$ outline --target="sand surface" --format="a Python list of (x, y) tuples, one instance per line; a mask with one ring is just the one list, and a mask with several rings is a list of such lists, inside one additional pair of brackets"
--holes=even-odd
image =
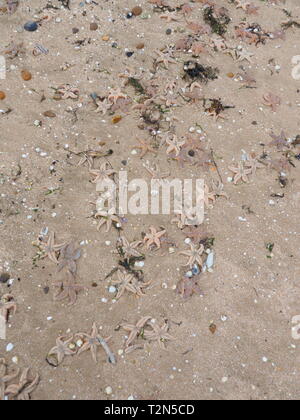
[[(299, 146), (290, 145), (299, 133), (300, 81), (292, 77), (292, 58), (300, 54), (300, 30), (293, 26), (285, 31), (285, 37), (250, 45), (237, 37), (234, 28), (244, 20), (249, 24), (258, 23), (268, 33), (280, 30), (281, 23), (291, 20), (300, 21), (300, 7), (297, 0), (291, 0), (275, 5), (256, 0), (252, 2), (259, 7), (258, 15), (249, 15), (230, 1), (216, 1), (218, 7), (226, 7), (232, 20), (224, 37), (231, 47), (241, 45), (253, 54), (250, 61), (236, 61), (229, 55), (209, 47), (195, 59), (189, 51), (170, 51), (174, 61), (167, 67), (154, 61), (159, 57), (154, 50), (162, 50), (193, 33), (187, 26), (187, 21), (203, 25), (203, 3), (190, 3), (194, 11), (186, 17), (179, 11), (171, 14), (171, 21), (161, 18), (166, 12), (153, 10), (153, 5), (147, 2), (99, 0), (80, 4), (80, 0), (71, 0), (69, 10), (56, 1), (48, 2), (59, 9), (47, 8), (45, 0), (22, 1), (15, 14), (0, 14), (0, 51), (6, 51), (10, 43), (23, 43), (25, 53), (13, 58), (6, 57), (7, 72), (5, 80), (0, 80), (0, 89), (7, 96), (0, 103), (0, 192), (0, 274), (8, 271), (13, 281), (0, 285), (0, 296), (10, 292), (17, 304), (17, 312), (9, 317), (6, 340), (0, 340), (0, 357), (5, 357), (9, 372), (30, 367), (32, 376), (39, 372), (40, 382), (31, 395), (32, 400), (112, 399), (203, 399), (207, 400), (252, 399), (299, 399), (300, 343), (292, 337), (292, 318), (300, 314), (299, 265), (299, 162), (294, 156), (299, 155)], [(126, 170), (130, 179), (143, 178), (150, 182), (151, 176), (142, 165), (157, 163), (162, 172), (181, 179), (204, 178), (209, 187), (221, 177), (229, 199), (219, 197), (212, 208), (206, 209), (205, 226), (214, 239), (214, 269), (202, 274), (199, 283), (202, 293), (184, 300), (174, 289), (187, 270), (182, 268), (186, 258), (178, 253), (190, 249), (185, 242), (187, 235), (171, 223), (172, 215), (127, 216), (122, 231), (130, 241), (142, 240), (142, 233), (148, 233), (150, 226), (166, 229), (171, 244), (164, 243), (162, 251), (140, 249), (145, 255), (144, 280), (151, 283), (140, 298), (126, 292), (117, 302), (108, 290), (117, 275), (104, 279), (119, 264), (115, 245), (120, 234), (117, 229), (97, 231), (98, 221), (94, 219), (97, 192), (86, 164), (78, 166), (80, 158), (73, 153), (99, 148), (102, 142), (104, 151), (114, 151), (109, 157), (94, 159), (95, 169), (107, 160), (115, 171)], [(120, 88), (135, 104), (142, 96), (119, 75), (127, 70), (146, 84), (155, 78), (159, 95), (164, 97), (166, 84), (175, 79), (176, 85), (171, 96), (176, 106), (164, 104), (160, 130), (164, 134), (173, 130), (179, 138), (188, 135), (190, 129), (202, 130), (208, 150), (214, 150), (215, 164), (205, 169), (186, 163), (183, 168), (169, 155), (141, 118), (141, 111), (133, 108), (117, 110), (114, 115), (96, 113), (91, 93), (103, 98), (113, 89)], [(77, 262), (77, 282), (86, 288), (78, 294), (75, 305), (55, 300), (55, 284), (66, 278), (66, 270), (59, 272), (49, 258), (33, 260), (39, 250), (34, 244), (45, 227), (55, 233), (57, 243), (73, 240), (81, 247), (81, 257)], [(117, 359), (116, 365), (109, 363), (102, 349), (98, 348), (98, 364), (94, 363), (89, 351), (67, 358), (57, 367), (50, 366), (45, 359), (58, 337), (91, 331), (94, 321), (103, 337), (111, 336), (109, 344)], [(220, 68), (219, 78), (201, 86), (204, 98), (221, 98), (223, 104), (234, 107), (223, 112), (225, 119), (216, 119), (204, 112), (202, 101), (188, 102), (181, 97), (192, 81), (182, 79), (184, 63), (193, 59), (204, 65)], [(123, 353), (126, 333), (119, 325), (123, 322), (134, 324), (143, 316), (149, 316), (161, 326), (165, 320), (175, 340), (165, 341), (165, 351), (155, 342), (138, 339), (139, 348), (127, 354)], [(249, 183), (239, 182), (236, 186), (230, 179), (234, 174), (227, 168), (253, 153), (264, 160), (265, 167), (249, 177)], [(79, 89), (79, 99), (54, 100), (55, 88), (68, 83)], [(290, 142), (281, 152), (271, 144), (270, 132), (278, 134), (283, 130)], [(148, 139), (157, 152), (140, 159), (137, 138)], [(263, 103), (263, 95), (270, 92), (282, 99), (275, 113)], [(257, 81), (254, 89), (243, 88), (236, 75), (247, 72)], [(269, 162), (286, 156), (292, 161), (281, 173), (269, 167)], [(46, 18), (35, 33), (22, 30), (24, 22)], [(138, 3), (143, 9), (142, 15), (129, 19), (125, 16)], [(39, 43), (50, 53), (33, 56), (32, 49)], [(20, 75), (22, 70), (30, 71), (32, 79), (25, 82)], [(211, 35), (201, 35), (197, 38), (206, 45)], [(43, 113), (50, 110), (56, 114), (54, 118), (45, 117)], [(169, 0), (168, 5), (177, 6), (184, 2)], [(90, 31), (90, 23), (98, 23), (97, 31)], [(115, 125), (112, 118), (117, 115), (123, 118)], [(145, 48), (139, 50), (135, 47), (142, 42)], [(267, 244), (275, 244), (271, 254)], [(293, 19), (282, 10), (292, 12)], [(10, 342), (14, 348), (7, 353)]]

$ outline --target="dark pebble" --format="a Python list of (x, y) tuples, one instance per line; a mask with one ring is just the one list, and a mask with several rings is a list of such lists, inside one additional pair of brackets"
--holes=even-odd
[(133, 13), (129, 12), (131, 13), (128, 13), (126, 17), (128, 18), (126, 19), (131, 19), (133, 17)]
[(72, 31), (73, 34), (75, 34), (79, 33), (79, 29), (77, 28), (73, 28)]
[(129, 58), (133, 56), (134, 52), (126, 52), (126, 56)]
[(167, 35), (171, 35), (172, 34), (172, 30), (171, 29), (167, 29), (166, 32)]
[(30, 21), (28, 22), (24, 25), (24, 29), (27, 31), (32, 32), (36, 31), (38, 28), (38, 24), (36, 22)]
[(0, 278), (0, 283), (4, 283), (3, 284), (7, 283), (10, 278), (10, 275), (9, 274), (4, 272), (5, 273), (1, 273)]

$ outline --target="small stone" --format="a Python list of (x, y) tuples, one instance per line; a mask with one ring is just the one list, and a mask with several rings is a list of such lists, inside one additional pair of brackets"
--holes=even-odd
[(1, 273), (0, 276), (0, 283), (3, 283), (4, 284), (8, 282), (10, 278), (10, 275), (8, 273), (4, 272), (5, 273)]
[(27, 31), (32, 32), (36, 31), (38, 28), (38, 24), (36, 22), (30, 21), (28, 22), (24, 25), (24, 29)]
[(115, 286), (110, 286), (108, 290), (110, 292), (108, 293), (115, 294), (117, 290)]
[(128, 51), (127, 53), (126, 51), (126, 56), (129, 58), (133, 56), (134, 52)]
[(6, 347), (6, 351), (9, 352), (11, 352), (13, 350), (14, 346), (12, 343), (9, 343)]
[(16, 356), (12, 358), (12, 362), (15, 364), (19, 364), (18, 363), (19, 360), (17, 356)]
[(111, 395), (113, 391), (111, 387), (109, 386), (105, 388), (105, 392), (107, 395)]
[(141, 42), (142, 43), (138, 43), (136, 46), (136, 49), (140, 50), (144, 48), (145, 46), (145, 44)]
[(95, 22), (94, 22), (90, 24), (90, 30), (92, 31), (96, 31), (98, 28), (98, 24)]
[(4, 100), (6, 98), (6, 94), (2, 91), (0, 91), (0, 100)]
[(109, 41), (110, 37), (107, 35), (106, 35), (102, 37), (102, 40), (106, 42)]
[(75, 34), (79, 33), (79, 29), (77, 28), (73, 28), (72, 31), (73, 34)]
[(227, 77), (232, 78), (236, 77), (235, 76), (234, 73), (231, 72), (227, 74)]
[(166, 35), (171, 35), (172, 33), (172, 29), (167, 29), (166, 31)]
[(140, 16), (143, 12), (143, 11), (142, 7), (138, 6), (136, 6), (132, 9), (131, 13), (135, 16)]
[(76, 341), (76, 343), (77, 347), (81, 348), (83, 344), (83, 340), (80, 339)]
[(32, 78), (32, 74), (27, 70), (22, 70), (21, 75), (22, 79), (25, 81), (30, 81)]
[(56, 116), (56, 114), (52, 111), (50, 110), (45, 112), (42, 114), (46, 117), (51, 118), (55, 118)]

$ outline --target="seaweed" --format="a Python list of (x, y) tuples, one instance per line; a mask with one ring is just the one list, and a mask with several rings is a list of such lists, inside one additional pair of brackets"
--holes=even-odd
[(214, 6), (212, 6), (204, 9), (204, 20), (211, 28), (213, 33), (215, 33), (221, 36), (225, 34), (227, 31), (227, 27), (231, 20), (229, 16), (225, 13), (225, 11), (218, 17), (216, 16)]
[(145, 90), (141, 83), (136, 79), (132, 77), (129, 77), (128, 79), (128, 83), (135, 88), (135, 89), (138, 93), (145, 94)]
[(185, 77), (187, 76), (193, 79), (197, 79), (206, 84), (209, 80), (213, 80), (218, 79), (219, 69), (217, 68), (209, 67), (211, 66), (206, 67), (200, 64), (195, 61), (188, 61), (184, 63), (184, 67)]

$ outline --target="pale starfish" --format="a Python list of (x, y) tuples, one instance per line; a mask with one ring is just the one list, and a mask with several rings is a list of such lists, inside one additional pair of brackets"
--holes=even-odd
[(142, 318), (134, 325), (125, 323), (121, 324), (121, 326), (124, 330), (130, 333), (125, 345), (128, 348), (136, 338), (140, 335), (148, 321), (152, 319), (150, 318), (152, 317), (146, 316)]
[(78, 99), (79, 95), (79, 89), (75, 87), (68, 84), (57, 87), (59, 88), (57, 90), (57, 91), (61, 96), (62, 94), (62, 99)]
[(185, 144), (186, 142), (184, 139), (180, 140), (178, 139), (176, 135), (172, 135), (172, 137), (167, 139), (166, 142), (169, 147), (168, 147), (166, 152), (169, 156), (173, 151), (177, 157), (179, 155), (182, 148)]
[(77, 270), (77, 266), (76, 262), (81, 256), (81, 249), (75, 247), (75, 243), (71, 242), (70, 244), (66, 244), (61, 250), (60, 255), (58, 262), (58, 272), (60, 272), (63, 268), (67, 267), (69, 273), (70, 272), (73, 276), (75, 275)]
[(97, 349), (100, 345), (101, 347), (101, 342), (105, 342), (105, 343), (109, 341), (110, 337), (104, 339), (99, 335), (98, 328), (96, 324), (97, 323), (93, 323), (91, 334), (81, 333), (75, 335), (81, 338), (82, 338), (86, 341), (83, 345), (78, 351), (78, 355), (86, 351), (91, 350), (93, 360), (97, 363)]
[(215, 182), (213, 179), (212, 184), (212, 188), (213, 192), (216, 197), (223, 197), (227, 199), (229, 198), (227, 193), (224, 190), (224, 186), (222, 182), (221, 181)]
[(176, 64), (176, 60), (170, 56), (170, 54), (163, 53), (162, 51), (156, 50), (155, 51), (155, 52), (158, 56), (157, 60), (156, 58), (156, 63), (159, 64), (163, 63), (162, 64), (166, 67), (164, 68), (168, 69), (169, 63), (172, 64)]
[(195, 264), (198, 264), (201, 268), (203, 265), (203, 261), (201, 256), (203, 255), (204, 251), (205, 250), (203, 245), (201, 244), (198, 246), (194, 245), (196, 244), (191, 243), (190, 246), (191, 249), (188, 251), (183, 251), (178, 255), (183, 255), (189, 257), (188, 262), (183, 266), (188, 266), (192, 269)]
[(245, 11), (247, 11), (247, 9), (250, 5), (251, 3), (246, 0), (236, 0), (236, 8), (238, 9), (240, 8), (244, 10)]
[(249, 175), (252, 174), (252, 170), (248, 168), (245, 167), (244, 162), (239, 162), (237, 166), (230, 166), (229, 169), (231, 171), (235, 174), (234, 177), (233, 182), (236, 186), (240, 180), (241, 180), (246, 183), (249, 183)]
[(158, 341), (160, 347), (165, 350), (165, 342), (175, 340), (175, 338), (171, 336), (168, 332), (169, 330), (169, 326), (167, 322), (163, 322), (165, 323), (160, 327), (157, 323), (153, 323), (149, 324), (152, 328), (152, 331), (145, 330), (144, 334), (144, 338), (150, 341)]
[(70, 273), (69, 274), (69, 278), (55, 284), (55, 287), (59, 288), (59, 292), (55, 295), (54, 299), (57, 301), (61, 301), (66, 299), (70, 300), (69, 301), (68, 305), (71, 306), (75, 304), (77, 300), (77, 295), (80, 291), (84, 290), (84, 287), (76, 283), (75, 280), (74, 276)]
[(15, 314), (17, 310), (17, 305), (12, 295), (8, 294), (5, 294), (1, 297), (0, 302), (0, 316), (2, 316), (7, 322), (8, 320), (8, 318), (11, 310), (12, 311), (14, 315)]
[(146, 287), (151, 283), (148, 283), (138, 282), (132, 274), (128, 274), (124, 272), (118, 271), (118, 280), (113, 280), (112, 284), (117, 286), (118, 290), (118, 292), (116, 298), (118, 300), (122, 297), (126, 290), (127, 291), (131, 293), (140, 297), (141, 297), (145, 294), (141, 290)]
[(140, 158), (142, 159), (148, 152), (151, 153), (157, 154), (157, 151), (153, 148), (151, 146), (146, 140), (142, 140), (138, 139), (138, 141), (140, 144), (139, 146), (135, 146), (135, 148), (141, 150)]
[(37, 374), (35, 378), (31, 379), (28, 377), (30, 369), (28, 368), (23, 370), (23, 372), (20, 377), (19, 382), (18, 384), (13, 384), (8, 386), (5, 392), (5, 396), (6, 394), (10, 400), (11, 399), (17, 398), (17, 400), (22, 401), (26, 401), (30, 400), (30, 395), (36, 388), (39, 382), (39, 375)]
[[(209, 186), (205, 184), (204, 187), (204, 202), (207, 208), (212, 208), (214, 203), (215, 203), (216, 199), (216, 195), (214, 191), (210, 191), (209, 188)], [(212, 202), (212, 205), (209, 203)]]
[(264, 95), (263, 94), (264, 105), (270, 107), (271, 107), (272, 111), (276, 113), (277, 109), (281, 104), (281, 98), (277, 96), (272, 93), (268, 93)]
[(249, 51), (243, 48), (241, 49), (236, 49), (237, 61), (240, 62), (245, 60), (251, 63), (252, 63), (251, 57), (255, 56), (254, 55), (254, 53), (252, 53)]
[(56, 244), (55, 243), (55, 235), (52, 231), (49, 235), (47, 243), (45, 243), (41, 241), (39, 242), (39, 246), (43, 252), (42, 259), (47, 257), (53, 262), (57, 265), (58, 261), (57, 254), (65, 247), (66, 243)]
[(276, 146), (279, 151), (283, 151), (286, 149), (290, 148), (290, 146), (287, 139), (284, 131), (282, 130), (280, 134), (278, 135), (273, 134), (275, 133), (271, 133), (270, 135), (273, 140), (273, 141), (269, 143), (269, 146)]
[(170, 172), (164, 172), (166, 173), (161, 172), (160, 168), (159, 168), (158, 164), (155, 163), (151, 166), (149, 162), (147, 160), (147, 163), (143, 164), (144, 167), (147, 171), (152, 177), (153, 180), (163, 180), (169, 177), (170, 176)]
[(102, 185), (100, 184), (106, 183), (111, 181), (110, 176), (114, 175), (116, 172), (112, 169), (107, 167), (109, 166), (108, 162), (104, 162), (100, 165), (100, 169), (90, 169), (89, 172), (94, 178), (91, 183), (98, 184)]
[(118, 100), (121, 99), (127, 99), (128, 96), (127, 95), (122, 93), (120, 88), (119, 88), (115, 90), (111, 90), (108, 96), (108, 100), (114, 104), (117, 104)]
[(196, 278), (185, 278), (181, 279), (177, 285), (177, 290), (176, 288), (177, 293), (181, 295), (184, 299), (190, 298), (193, 294), (201, 295), (201, 289), (197, 282), (199, 280)]
[(118, 241), (121, 243), (122, 253), (124, 256), (124, 257), (128, 259), (132, 257), (140, 257), (141, 255), (141, 253), (135, 248), (138, 248), (142, 243), (142, 241), (135, 241), (131, 243), (129, 242), (125, 236), (121, 236), (120, 240)]
[(110, 103), (106, 98), (102, 101), (99, 99), (94, 102), (97, 107), (94, 112), (97, 113), (101, 113), (102, 115), (106, 115), (109, 110), (111, 109), (112, 105), (111, 101)]
[(6, 388), (7, 384), (18, 377), (20, 371), (19, 369), (14, 373), (10, 374), (7, 374), (7, 365), (5, 359), (1, 358), (3, 359), (0, 359), (0, 401), (4, 401), (6, 393)]
[(56, 346), (51, 349), (48, 354), (48, 357), (52, 356), (56, 356), (57, 361), (57, 365), (60, 365), (63, 361), (66, 355), (67, 356), (72, 356), (76, 354), (76, 350), (71, 350), (69, 345), (74, 342), (74, 338), (73, 336), (70, 338), (66, 340), (67, 336), (61, 336), (56, 339)]
[(180, 230), (184, 229), (187, 225), (188, 224), (187, 215), (182, 211), (178, 211), (174, 212), (177, 213), (175, 219), (174, 217), (171, 221), (171, 224), (176, 224), (177, 226)]
[(158, 232), (156, 228), (152, 227), (150, 227), (150, 233), (146, 235), (144, 239), (144, 243), (146, 244), (147, 249), (150, 249), (152, 245), (155, 245), (159, 250), (161, 247), (161, 238), (166, 234), (166, 230), (163, 230)]
[(100, 218), (100, 221), (97, 227), (97, 230), (100, 230), (102, 226), (106, 224), (106, 232), (108, 233), (112, 227), (113, 223), (119, 224), (120, 223), (120, 219), (116, 214), (116, 209), (114, 208), (109, 209), (111, 210), (105, 211), (106, 210), (98, 211), (95, 215), (95, 219)]
[(252, 174), (256, 174), (257, 170), (265, 168), (265, 165), (260, 162), (259, 161), (255, 155), (254, 153), (253, 155), (247, 156), (247, 160), (245, 162), (245, 166), (250, 169), (251, 169)]

